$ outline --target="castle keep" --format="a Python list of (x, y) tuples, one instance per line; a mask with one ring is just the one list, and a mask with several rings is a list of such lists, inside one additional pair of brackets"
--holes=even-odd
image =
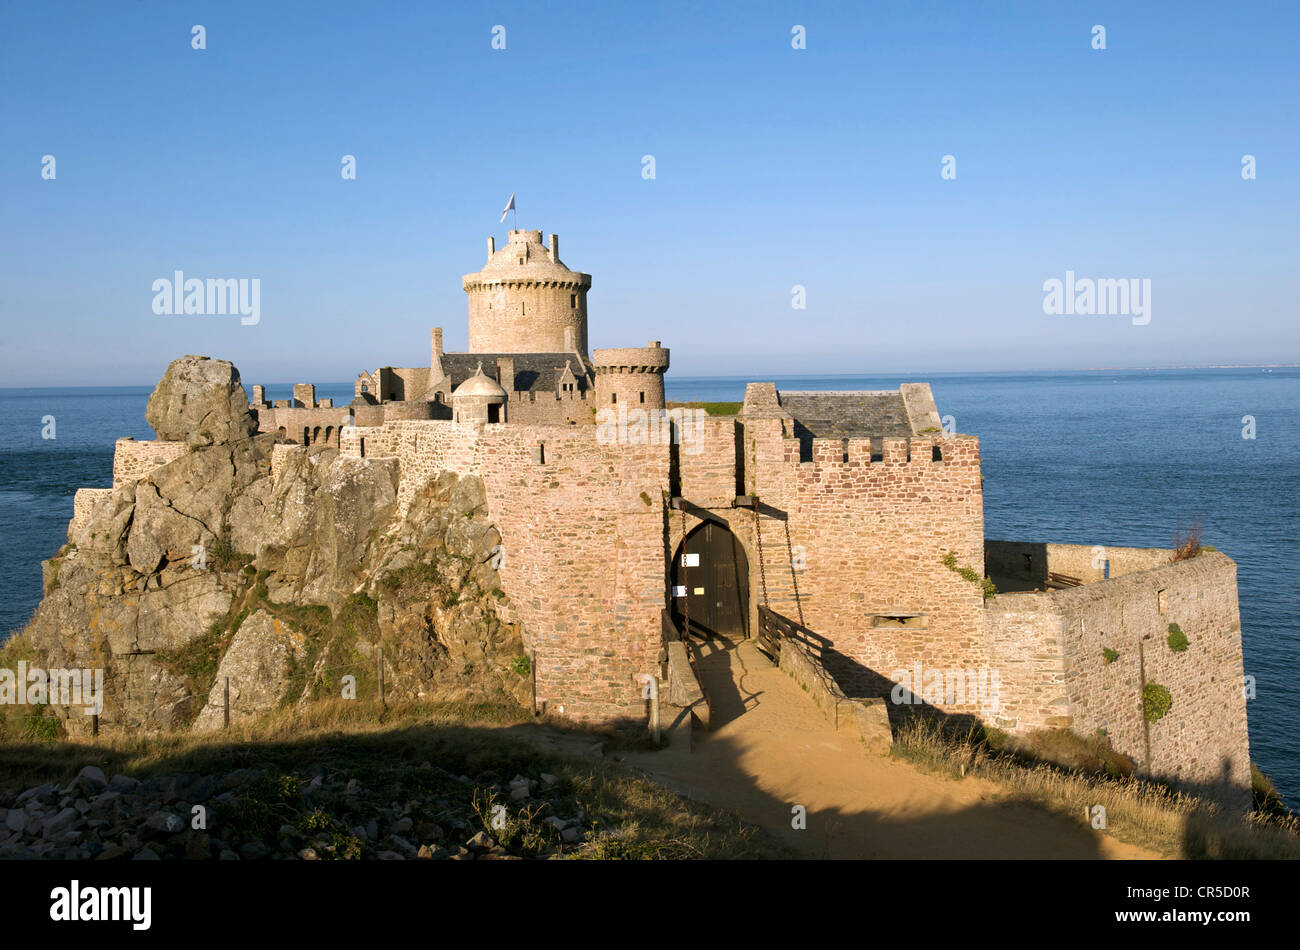
[[(445, 353), (440, 328), (432, 329), (429, 365), (361, 371), (348, 407), (317, 400), (312, 385), (295, 385), (292, 399), (271, 404), (256, 385), (250, 403), (261, 432), (277, 434), (272, 469), (277, 475), (297, 456), (333, 449), (360, 465), (396, 465), (399, 517), (430, 478), (444, 472), (481, 478), (491, 521), (500, 535), (499, 579), (534, 663), (537, 701), (549, 710), (582, 719), (645, 718), (645, 676), (685, 677), (673, 645), (693, 636), (760, 637), (779, 627), (795, 637), (847, 696), (923, 702), (947, 715), (973, 717), (1015, 734), (1057, 727), (1104, 735), (1146, 773), (1204, 786), (1250, 787), (1236, 565), (1217, 551), (1175, 562), (1172, 550), (1084, 547), (985, 539), (979, 438), (944, 431), (929, 384), (908, 382), (890, 391), (815, 392), (779, 390), (773, 382), (750, 382), (739, 414), (719, 417), (665, 406), (669, 351), (659, 345), (587, 351), (589, 275), (563, 265), (557, 236), (514, 229), (500, 250), (489, 237), (485, 265), (461, 280), (468, 299), (469, 352)], [(120, 441), (114, 466), (114, 482), (141, 479), (185, 450), (183, 443)], [(1173, 708), (1155, 720), (1144, 712), (1144, 691), (1153, 684), (1169, 691)], [(1191, 646), (1177, 651), (1166, 643), (1175, 624)], [(964, 677), (980, 689), (952, 689)]]

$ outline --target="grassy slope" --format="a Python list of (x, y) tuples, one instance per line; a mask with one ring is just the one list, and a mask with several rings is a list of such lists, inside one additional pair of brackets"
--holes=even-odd
[(992, 742), (974, 735), (956, 736), (920, 719), (905, 726), (896, 736), (892, 754), (955, 780), (972, 774), (996, 782), (1020, 800), (1078, 819), (1081, 808), (1101, 805), (1105, 810), (1106, 834), (1175, 858), (1300, 859), (1300, 825), (1294, 817), (1265, 808), (1244, 819), (1232, 818), (1205, 801), (1129, 775), (1129, 763), (1090, 740), (1055, 733), (1028, 744), (1007, 744), (1005, 736)]
[[(258, 829), (262, 818), (274, 811), (278, 823), (342, 831), (357, 821), (358, 814), (319, 814), (295, 796), (276, 791), (303, 787), (314, 772), (341, 773), (362, 783), (367, 801), (399, 801), (430, 794), (448, 801), (436, 820), (460, 819), (494, 836), (510, 853), (520, 855), (557, 854), (580, 858), (767, 858), (787, 855), (777, 842), (728, 813), (682, 798), (605, 760), (554, 750), (557, 736), (566, 748), (603, 742), (608, 749), (644, 740), (615, 733), (536, 726), (524, 711), (508, 707), (420, 706), (382, 709), (374, 702), (339, 700), (279, 711), (254, 724), (214, 733), (100, 738), (96, 743), (7, 741), (0, 744), (0, 787), (11, 793), (47, 781), (68, 782), (83, 765), (96, 764), (108, 775), (122, 773), (141, 779), (179, 773), (223, 775), (245, 767), (267, 771), (263, 799), (248, 799), (226, 821), (244, 822), (244, 832)], [(492, 790), (517, 774), (535, 777), (544, 771), (559, 777), (559, 812), (587, 814), (588, 843), (560, 850), (558, 834), (544, 823), (533, 802), (513, 803)], [(507, 829), (487, 827), (495, 802), (507, 806)], [(541, 748), (532, 740), (544, 730), (551, 738), (551, 748)]]

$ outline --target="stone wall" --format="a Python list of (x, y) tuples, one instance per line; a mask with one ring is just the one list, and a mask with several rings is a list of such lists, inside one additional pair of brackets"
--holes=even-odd
[[(871, 439), (813, 439), (811, 462), (799, 462), (799, 440), (787, 436), (780, 418), (745, 419), (744, 479), (749, 493), (758, 495), (767, 591), (771, 609), (800, 622), (827, 640), (826, 668), (854, 695), (881, 695), (891, 684), (893, 671), (912, 668), (977, 670), (988, 666), (988, 656), (983, 637), (983, 594), (980, 586), (964, 579), (942, 563), (951, 551), (957, 564), (983, 575), (983, 513), (978, 439), (966, 436), (882, 440), (880, 461), (873, 461)], [(747, 542), (755, 603), (762, 597), (756, 537)], [(978, 712), (978, 703), (970, 702), (949, 710)], [(885, 618), (908, 617), (907, 626)]]
[(271, 460), (271, 473), (273, 483), (278, 483), (281, 474), (284, 469), (286, 461), (290, 453), (297, 451), (305, 451), (305, 447), (295, 444), (281, 444), (272, 445)]
[[(382, 402), (419, 401), (434, 380), (430, 380), (430, 367), (381, 367), (364, 380), (370, 388), (370, 394)], [(358, 391), (363, 380), (359, 378), (356, 385)]]
[(349, 428), (342, 433), (341, 452), (400, 460), (399, 511), (404, 512), (415, 489), (442, 470), (479, 475), (484, 481), (490, 517), (501, 536), (500, 578), (523, 628), (526, 647), (536, 653), (537, 698), (554, 711), (578, 718), (642, 717), (645, 709), (636, 677), (657, 671), (662, 640), (660, 615), (665, 603), (664, 488), (668, 480), (669, 454), (667, 445), (605, 445), (597, 441), (594, 426), (467, 425), (439, 422), (391, 422), (377, 428)]
[(469, 297), (469, 352), (503, 353), (587, 351), (587, 289), (577, 279), (552, 283), (525, 281), (498, 284), (478, 283), (465, 286)]
[(884, 699), (878, 697), (850, 698), (807, 646), (792, 638), (782, 638), (778, 666), (805, 690), (838, 731), (844, 731), (856, 735), (873, 751), (886, 754), (892, 746), (892, 734)]
[(990, 718), (990, 724), (1007, 731), (1023, 733), (1038, 729), (1072, 727), (1066, 679), (1069, 665), (1065, 653), (1064, 620), (1051, 593), (1000, 593), (986, 604), (985, 636), (990, 670), (997, 671), (999, 680), (998, 707)]
[(625, 405), (631, 408), (648, 409), (661, 409), (665, 407), (664, 374), (669, 366), (670, 352), (661, 346), (658, 341), (651, 341), (646, 347), (598, 349), (593, 352), (593, 364), (596, 374), (595, 387), (597, 407)]
[(259, 432), (271, 432), (278, 433), (283, 429), (282, 437), (301, 445), (322, 444), (337, 446), (340, 428), (347, 423), (350, 413), (347, 407), (321, 408), (266, 407), (255, 409)]
[(84, 533), (97, 504), (109, 497), (114, 489), (108, 488), (80, 488), (74, 493), (73, 516), (69, 524), (68, 539), (72, 540)]
[(524, 625), (526, 642), (537, 651), (538, 698), (551, 708), (579, 718), (643, 717), (645, 711), (637, 676), (657, 672), (662, 639), (661, 612), (665, 604), (664, 504), (662, 491), (668, 480), (669, 448), (663, 445), (604, 445), (595, 440), (595, 427), (518, 426), (484, 426), (480, 442), (481, 468), (493, 521), (501, 535), (504, 556), (499, 573)]
[(186, 450), (186, 443), (179, 441), (139, 441), (129, 437), (116, 440), (113, 465), (113, 487), (143, 478), (159, 467), (181, 456)]
[(682, 434), (680, 444), (677, 448), (679, 483), (675, 492), (695, 505), (707, 508), (730, 508), (737, 495), (740, 482), (737, 471), (738, 465), (743, 466), (738, 456), (737, 447), (740, 443), (741, 429), (735, 417), (704, 417), (683, 426), (674, 426)]
[(1170, 549), (1121, 547), (1105, 545), (1083, 545), (987, 540), (985, 544), (986, 572), (999, 582), (999, 589), (1015, 590), (1041, 588), (1053, 573), (1079, 579), (1084, 583), (1092, 583), (1113, 578), (1167, 564), (1173, 559)]
[(595, 417), (595, 404), (590, 391), (575, 390), (557, 393), (548, 391), (527, 392), (513, 391), (508, 393), (506, 408), (506, 420), (513, 424), (592, 425)]
[[(989, 639), (994, 645), (994, 666), (1000, 669), (1004, 707), (1001, 724), (1017, 732), (1064, 725), (1085, 736), (1104, 729), (1117, 750), (1129, 756), (1145, 772), (1219, 795), (1226, 786), (1240, 790), (1250, 787), (1249, 750), (1235, 563), (1218, 552), (1206, 552), (1195, 558), (1127, 574), (1107, 581), (1058, 591), (1003, 594), (991, 601), (987, 610)], [(1142, 687), (1151, 681), (1169, 688), (1174, 705), (1166, 717), (1148, 725), (1143, 716)], [(1173, 652), (1167, 644), (1168, 625), (1176, 622), (1190, 641), (1187, 651)], [(1119, 654), (1113, 662), (1104, 661), (1105, 648)]]
[[(1087, 734), (1104, 727), (1117, 746), (1138, 761), (1145, 759), (1146, 723), (1142, 716), (1141, 687), (1143, 680), (1167, 686), (1173, 697), (1171, 713), (1149, 727), (1150, 755), (1146, 768), (1154, 774), (1196, 784), (1250, 786), (1249, 751), (1243, 681), (1244, 670), (1234, 561), (1219, 553), (1205, 553), (1196, 558), (1129, 575), (1098, 585), (1058, 592), (1054, 596), (1064, 617), (1065, 647), (1070, 666), (1068, 686), (1075, 731)], [(1177, 622), (1189, 640), (1188, 650), (1177, 654), (1167, 646), (1168, 624)], [(1102, 647), (1110, 647), (1121, 655), (1111, 664), (1102, 663)]]
[(462, 475), (479, 474), (481, 457), (479, 447), (482, 432), (485, 427), (439, 420), (389, 421), (378, 427), (346, 427), (341, 434), (340, 452), (369, 458), (390, 457), (399, 459), (401, 474), (398, 499), (398, 517), (404, 516), (413, 494), (427, 481), (443, 471), (452, 471)]

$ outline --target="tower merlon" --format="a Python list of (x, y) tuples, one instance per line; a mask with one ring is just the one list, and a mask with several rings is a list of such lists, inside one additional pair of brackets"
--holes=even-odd
[(597, 373), (622, 372), (645, 372), (662, 374), (668, 369), (670, 353), (668, 349), (659, 345), (658, 341), (652, 341), (647, 347), (611, 348), (597, 349), (592, 352), (593, 362)]

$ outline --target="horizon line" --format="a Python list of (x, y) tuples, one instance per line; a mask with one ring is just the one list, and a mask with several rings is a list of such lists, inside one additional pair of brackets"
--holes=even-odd
[[(1194, 364), (1168, 366), (1124, 366), (1033, 368), (982, 370), (966, 370), (836, 373), (787, 373), (777, 374), (751, 373), (740, 375), (678, 376), (675, 380), (697, 382), (710, 380), (760, 382), (770, 380), (820, 378), (871, 378), (913, 376), (967, 376), (992, 375), (1183, 371), (1300, 368), (1300, 362), (1250, 363)], [(0, 387), (0, 393), (31, 390), (80, 389), (123, 389), (156, 387), (156, 383), (115, 383), (111, 384), (20, 386)], [(310, 383), (315, 386), (347, 386), (352, 384), (344, 380)], [(290, 381), (279, 381), (258, 385), (279, 386), (298, 384)], [(670, 382), (674, 377), (665, 377), (665, 383)]]

